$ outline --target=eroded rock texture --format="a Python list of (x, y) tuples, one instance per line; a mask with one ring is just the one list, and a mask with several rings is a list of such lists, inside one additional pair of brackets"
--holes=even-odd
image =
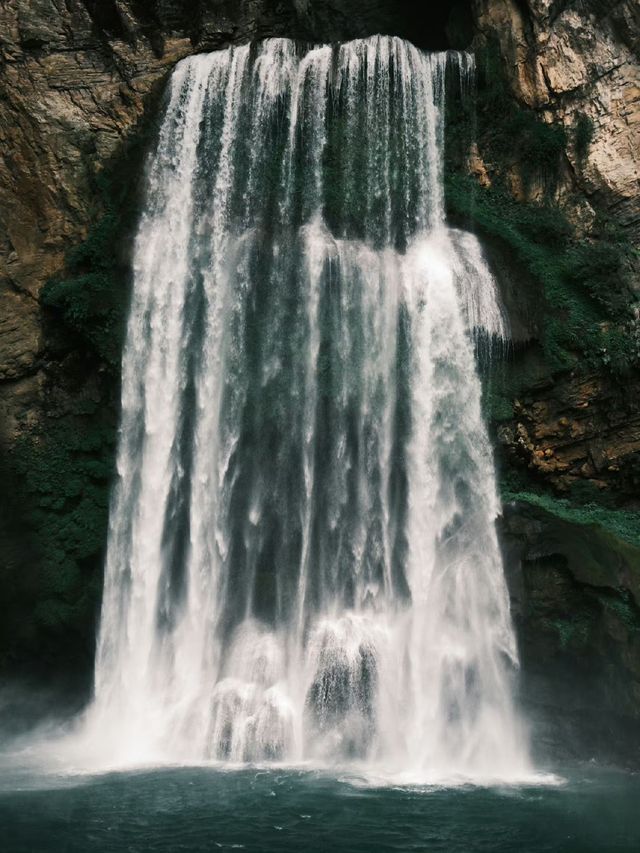
[[(640, 6), (633, 0), (531, 0), (476, 0), (477, 26), (481, 34), (498, 39), (513, 92), (521, 102), (538, 111), (548, 121), (564, 125), (572, 142), (566, 152), (573, 175), (585, 198), (604, 206), (616, 220), (637, 238), (640, 232)], [(586, 120), (592, 123), (592, 137), (586, 152), (575, 144), (575, 129)]]
[(640, 492), (640, 413), (637, 402), (640, 395), (640, 382), (636, 380), (624, 384), (612, 383), (602, 374), (567, 376), (530, 391), (526, 399), (515, 401), (516, 422), (499, 428), (498, 437), (513, 459), (521, 461), (554, 486), (561, 493), (577, 483), (586, 481), (595, 489), (605, 491), (613, 487), (627, 502), (635, 502)]
[(45, 281), (63, 266), (65, 250), (84, 237), (95, 214), (95, 191), (91, 181), (95, 170), (113, 155), (144, 112), (145, 98), (169, 67), (192, 49), (189, 40), (167, 37), (162, 53), (156, 53), (147, 39), (134, 29), (116, 39), (100, 28), (84, 3), (37, 0), (30, 2), (9, 2), (0, 9), (0, 47), (2, 54), (0, 73), (0, 281), (3, 309), (0, 325), (0, 378), (11, 382), (0, 387), (0, 408), (4, 438), (11, 440), (18, 430), (25, 395), (33, 394), (32, 406), (36, 409), (41, 383), (32, 378), (46, 367), (46, 344), (38, 296)]
[[(553, 193), (553, 203), (563, 210), (580, 238), (591, 242), (595, 228), (608, 221), (633, 247), (640, 236), (640, 7), (635, 0), (475, 0), (476, 45), (497, 44), (509, 88), (517, 100), (550, 127), (561, 130), (564, 141)], [(500, 430), (500, 440), (512, 461), (519, 459), (538, 480), (565, 494), (578, 482), (586, 483), (633, 506), (638, 506), (637, 472), (640, 458), (640, 411), (637, 366), (621, 377), (609, 369), (612, 357), (604, 342), (593, 348), (594, 362), (586, 372), (579, 359), (575, 371), (542, 377), (514, 400), (514, 418)], [(489, 186), (502, 176), (514, 197), (523, 202), (541, 202), (549, 191), (543, 175), (525, 179), (532, 155), (504, 145), (499, 158), (481, 147), (472, 149), (467, 166), (480, 185)], [(602, 300), (606, 295), (627, 303), (627, 317), (623, 319), (630, 351), (640, 346), (638, 299), (640, 294), (640, 261), (632, 251), (619, 270), (610, 275), (595, 298)], [(518, 283), (514, 302), (527, 303), (529, 315), (522, 324), (516, 317), (515, 331), (523, 339), (542, 339), (545, 325), (531, 305), (543, 294), (533, 295), (530, 281), (511, 268), (506, 277)], [(602, 324), (603, 333), (610, 327), (606, 320)]]

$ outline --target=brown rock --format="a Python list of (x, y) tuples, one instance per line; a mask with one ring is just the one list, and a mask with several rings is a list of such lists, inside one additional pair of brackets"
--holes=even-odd
[[(593, 138), (586, 152), (578, 152), (572, 144), (566, 152), (574, 173), (567, 180), (577, 180), (578, 190), (595, 197), (608, 208), (611, 216), (629, 231), (630, 236), (640, 238), (640, 66), (638, 62), (638, 8), (636, 0), (622, 0), (609, 4), (588, 0), (561, 4), (546, 0), (476, 0), (479, 32), (499, 41), (514, 94), (524, 104), (534, 108), (544, 107), (545, 119), (565, 127), (571, 140), (579, 120), (587, 119), (593, 125)], [(576, 210), (577, 221), (588, 225), (593, 215), (586, 202)], [(522, 187), (514, 187), (512, 179), (516, 196), (522, 195)]]

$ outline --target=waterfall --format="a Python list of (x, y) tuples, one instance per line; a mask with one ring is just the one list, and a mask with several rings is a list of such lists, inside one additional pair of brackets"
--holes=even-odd
[(476, 352), (479, 333), (503, 339), (507, 327), (476, 237), (445, 225), (443, 182), (443, 112), (447, 64), (467, 76), (471, 58), (455, 54), (425, 54), (397, 38), (375, 37), (334, 46), (303, 47), (283, 38), (185, 59), (173, 70), (162, 127), (147, 178), (146, 202), (135, 244), (135, 278), (123, 367), (121, 422), (91, 720), (111, 754), (139, 760), (358, 763), (428, 778), (509, 777), (526, 769), (527, 755), (510, 693), (517, 655), (495, 525), (499, 509), (491, 449), (482, 414)]

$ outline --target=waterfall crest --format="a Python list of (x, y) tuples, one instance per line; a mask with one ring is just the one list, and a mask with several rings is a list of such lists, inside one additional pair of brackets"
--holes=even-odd
[(122, 416), (91, 720), (107, 743), (128, 759), (359, 762), (434, 779), (488, 775), (507, 778), (527, 770), (527, 757), (509, 689), (517, 654), (494, 522), (499, 510), (490, 444), (481, 411), (481, 387), (475, 363), (476, 333), (505, 338), (505, 321), (479, 245), (472, 235), (446, 228), (443, 192), (443, 111), (447, 62), (467, 76), (472, 62), (466, 55), (424, 54), (398, 38), (378, 37), (308, 50), (279, 38), (181, 61), (173, 74), (135, 246), (135, 282), (123, 365)]

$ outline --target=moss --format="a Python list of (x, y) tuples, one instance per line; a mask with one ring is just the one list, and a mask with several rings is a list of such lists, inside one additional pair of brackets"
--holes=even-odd
[[(27, 583), (21, 588), (22, 577), (12, 578), (19, 588), (20, 631), (4, 638), (0, 650), (0, 667), (8, 668), (14, 658), (20, 660), (37, 655), (39, 667), (86, 667), (91, 657), (101, 581), (102, 562), (107, 532), (109, 494), (115, 438), (115, 424), (112, 413), (99, 417), (76, 416), (51, 423), (45, 440), (37, 431), (24, 435), (13, 449), (15, 501), (24, 509), (22, 521), (28, 528), (31, 565)], [(16, 619), (16, 614), (9, 612), (4, 617), (12, 622)]]
[(472, 177), (458, 174), (448, 174), (446, 184), (447, 204), (452, 217), (475, 229), (488, 241), (498, 243), (516, 266), (524, 270), (538, 285), (543, 303), (541, 343), (548, 369), (551, 374), (578, 367), (592, 368), (605, 367), (620, 376), (630, 369), (638, 362), (638, 349), (635, 328), (630, 326), (630, 292), (625, 281), (624, 262), (631, 248), (619, 235), (611, 236), (604, 228), (595, 231), (590, 239), (578, 239), (562, 212), (552, 205), (518, 202), (500, 187), (480, 188)]
[(124, 321), (126, 309), (126, 292), (127, 270), (115, 267), (111, 255), (120, 225), (112, 214), (107, 214), (80, 249), (70, 257), (68, 265), (68, 277), (50, 280), (43, 290), (41, 301), (44, 306), (59, 310), (63, 323), (82, 338), (84, 345), (90, 349), (113, 370), (117, 369), (122, 348)]
[[(568, 499), (558, 498), (544, 492), (522, 491), (513, 490), (513, 482), (502, 481), (501, 495), (504, 502), (520, 502), (536, 507), (564, 521), (577, 525), (595, 527), (634, 548), (640, 547), (640, 512), (608, 508), (595, 503), (577, 504)], [(633, 564), (637, 558), (634, 552)]]
[(570, 649), (581, 650), (585, 649), (589, 645), (591, 638), (591, 625), (583, 618), (575, 614), (573, 617), (549, 619), (540, 619), (540, 626), (556, 634), (559, 642), (559, 646), (562, 651), (566, 651)]
[(619, 589), (612, 592), (601, 592), (599, 595), (599, 600), (604, 609), (606, 610), (632, 634), (640, 634), (640, 614), (637, 603), (630, 591), (623, 589)]
[(446, 122), (447, 134), (446, 157), (449, 167), (459, 168), (464, 161), (471, 144), (479, 138), (491, 162), (504, 166), (516, 165), (526, 187), (537, 181), (549, 192), (555, 188), (568, 144), (566, 132), (562, 126), (546, 122), (539, 113), (520, 104), (515, 98), (508, 84), (508, 77), (499, 45), (496, 40), (490, 40), (476, 50), (476, 95), (474, 100), (448, 98)]
[(505, 396), (491, 388), (486, 389), (483, 399), (485, 415), (488, 419), (494, 423), (501, 423), (511, 420), (514, 414), (514, 409), (512, 401)]
[(512, 108), (499, 126), (504, 137), (504, 143), (509, 143), (517, 151), (520, 168), (526, 184), (530, 184), (535, 177), (541, 176), (548, 181), (555, 183), (558, 165), (566, 149), (567, 141), (564, 129), (557, 125), (548, 124), (540, 120), (532, 111), (518, 107)]
[[(106, 527), (106, 502), (109, 486), (105, 483), (91, 495), (80, 501), (74, 501), (71, 509), (69, 500), (35, 501), (21, 518), (21, 523), (29, 538), (26, 547), (16, 551), (14, 560), (7, 560), (5, 551), (0, 571), (3, 588), (12, 590), (10, 595), (4, 595), (0, 611), (0, 668), (5, 671), (17, 666), (22, 674), (35, 670), (41, 672), (86, 670), (90, 663), (100, 582), (102, 557)], [(18, 485), (13, 494), (13, 500), (29, 507), (30, 488), (24, 483)], [(34, 459), (22, 448), (17, 461), (27, 466)]]
[[(478, 232), (489, 243), (497, 244), (515, 269), (522, 270), (539, 288), (542, 307), (540, 340), (549, 374), (582, 367), (590, 369), (604, 367), (614, 374), (623, 375), (640, 361), (640, 339), (628, 310), (633, 298), (626, 275), (634, 249), (625, 236), (606, 217), (597, 219), (588, 238), (580, 238), (553, 196), (562, 169), (569, 140), (562, 126), (546, 123), (537, 111), (520, 105), (512, 94), (498, 43), (490, 40), (477, 50), (477, 99), (449, 97), (447, 104), (446, 168), (446, 199), (451, 220)], [(491, 172), (491, 187), (481, 188), (474, 177), (465, 174), (467, 153), (477, 140)], [(535, 179), (543, 192), (538, 202), (517, 202), (506, 179), (514, 169), (528, 185)], [(594, 131), (589, 117), (580, 114), (572, 134), (577, 156), (585, 156)]]
[(123, 337), (124, 319), (126, 311), (128, 271), (114, 262), (114, 245), (118, 243), (121, 221), (111, 212), (107, 212), (91, 232), (85, 243), (69, 255), (65, 277), (51, 279), (44, 287), (41, 296), (41, 301), (45, 308), (52, 309), (58, 314), (57, 321), (68, 327), (80, 341), (81, 345), (115, 371), (119, 363)]

